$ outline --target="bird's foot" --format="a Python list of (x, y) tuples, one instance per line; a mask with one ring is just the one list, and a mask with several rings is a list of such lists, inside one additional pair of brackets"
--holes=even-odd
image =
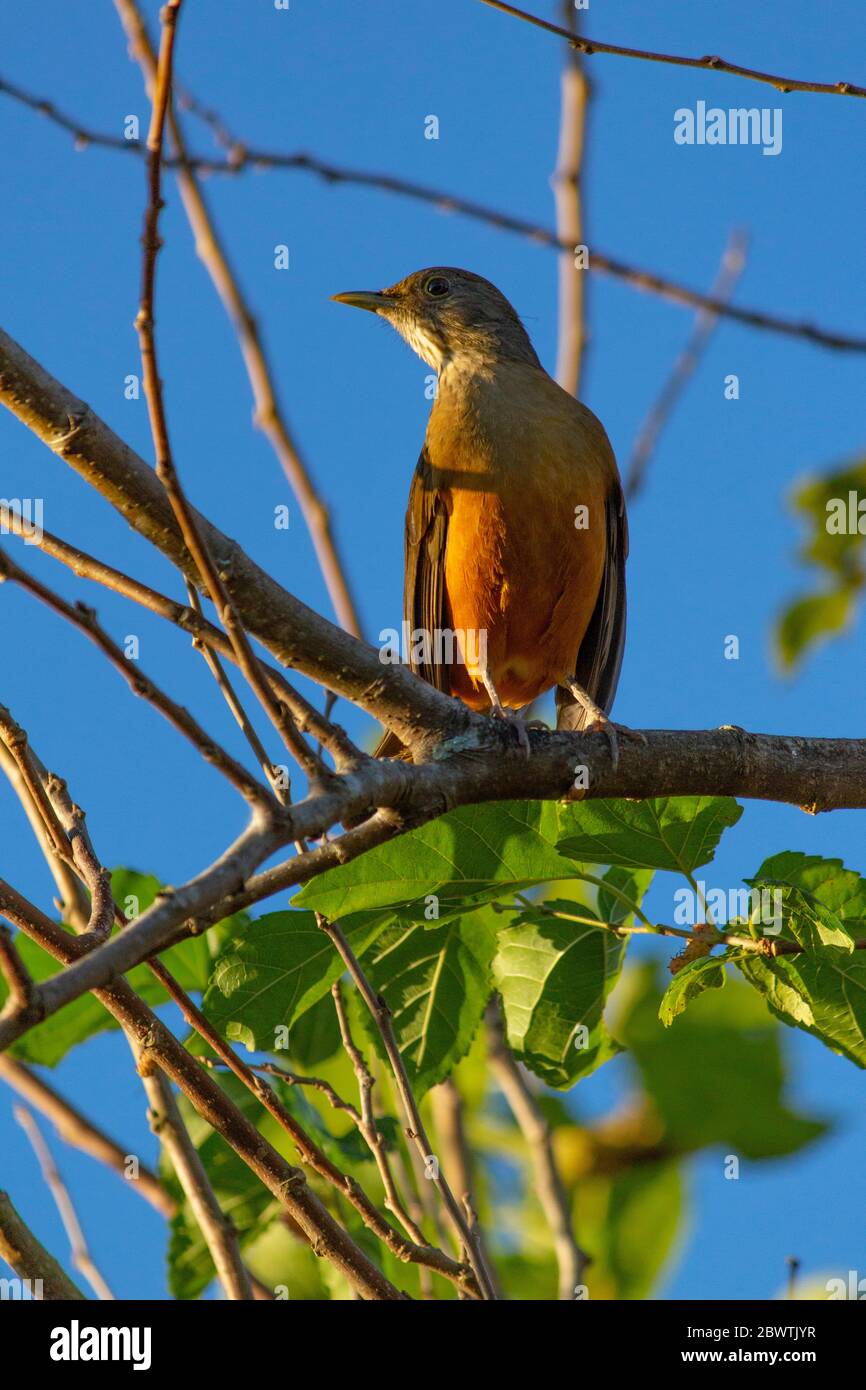
[(547, 728), (540, 720), (526, 721), (521, 711), (505, 708), (498, 699), (492, 704), (491, 713), (492, 717), (505, 721), (515, 734), (519, 745), (523, 750), (527, 758), (531, 755), (531, 746), (528, 734), (528, 728)]
[(642, 732), (621, 724), (615, 723), (602, 713), (600, 718), (595, 718), (588, 722), (586, 726), (587, 730), (603, 732), (607, 737), (610, 749), (612, 770), (617, 771), (619, 760), (619, 737), (632, 742), (647, 744), (647, 739)]

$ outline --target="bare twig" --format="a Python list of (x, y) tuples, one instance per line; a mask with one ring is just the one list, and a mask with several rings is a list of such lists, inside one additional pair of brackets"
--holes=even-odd
[(268, 809), (273, 803), (269, 791), (234, 758), (204, 731), (188, 710), (178, 704), (129, 660), (119, 645), (113, 641), (101, 626), (94, 611), (82, 604), (72, 605), (12, 561), (7, 554), (0, 552), (0, 580), (7, 579), (16, 583), (85, 633), (106, 656), (125, 679), (134, 693), (147, 700), (180, 732), (193, 744), (204, 759), (222, 773), (250, 803)]
[[(226, 634), (204, 617), (197, 601), (187, 606), (151, 588), (47, 531), (42, 531), (34, 543), (47, 554), (67, 566), (76, 574), (122, 595), (174, 624), (203, 646), (237, 663), (237, 656)], [(300, 732), (311, 733), (333, 757), (339, 770), (362, 764), (366, 757), (348, 737), (343, 729), (326, 718), (288, 682), (283, 673), (267, 663), (260, 662), (275, 695), (290, 707)], [(9, 528), (11, 534), (23, 535), (20, 519), (10, 513)], [(5, 750), (0, 747), (0, 759)]]
[[(238, 142), (234, 145), (231, 159), (218, 160), (189, 156), (184, 162), (191, 172), (236, 175), (253, 168), (309, 172), (331, 185), (342, 183), (376, 190), (429, 204), (443, 212), (459, 214), (506, 232), (522, 236), (544, 247), (573, 254), (573, 241), (563, 241), (553, 229), (503, 210), (426, 185), (403, 179), (384, 171), (368, 171), (335, 164), (304, 152), (283, 154), (252, 149)], [(866, 337), (842, 333), (766, 311), (731, 305), (712, 298), (677, 281), (621, 260), (592, 247), (588, 272), (611, 275), (638, 291), (651, 293), (686, 307), (709, 310), (720, 317), (742, 323), (749, 327), (803, 339), (815, 345), (842, 351), (866, 352)], [(52, 105), (0, 80), (0, 91), (44, 113), (63, 128), (72, 130), (81, 145), (91, 143), (144, 156), (146, 147), (114, 136), (84, 130), (71, 118), (61, 116)], [(178, 160), (164, 159), (164, 167), (178, 168)]]
[[(644, 421), (634, 446), (626, 477), (625, 489), (627, 497), (634, 497), (642, 485), (648, 462), (663, 429), (687, 383), (694, 372), (718, 322), (718, 315), (710, 310), (701, 310), (697, 316), (691, 336), (675, 362), (670, 375), (650, 412)], [(744, 268), (748, 241), (745, 233), (734, 231), (729, 239), (710, 297), (715, 300), (727, 300), (733, 292)]]
[[(299, 502), (338, 621), (348, 631), (360, 637), (361, 629), (356, 605), (332, 531), (329, 512), (319, 496), (307, 466), (291, 434), (277, 392), (257, 323), (244, 297), (187, 152), (180, 122), (169, 104), (167, 118), (179, 188), (199, 256), (209, 274), (236, 331), (255, 402), (254, 421), (268, 439)], [(157, 63), (146, 25), (135, 0), (114, 0), (128, 37), (131, 51), (142, 70), (148, 91), (152, 91), (156, 77)]]
[[(98, 861), (86, 830), (84, 813), (69, 798), (62, 780), (47, 773), (30, 748), (26, 734), (4, 706), (0, 705), (0, 738), (17, 765), (23, 783), (34, 808), (42, 818), (46, 840), (51, 844), (57, 858), (73, 868), (89, 893), (89, 908), (83, 929), (84, 934), (93, 944), (105, 940), (110, 933), (113, 919), (109, 874)], [(14, 566), (7, 572), (6, 558), (0, 552), (0, 578), (13, 576)]]
[(339, 924), (317, 913), (316, 918), (321, 929), (333, 943), (372, 1016), (382, 1040), (404, 1113), (407, 1137), (412, 1141), (419, 1156), (426, 1165), (434, 1160), (430, 1168), (431, 1179), (439, 1194), (450, 1221), (471, 1265), (479, 1288), (486, 1299), (495, 1299), (495, 1293), (469, 1224), (434, 1156), (392, 1027), (389, 1009), (384, 999), (374, 991)]
[(358, 1211), (365, 1223), (399, 1259), (431, 1267), (462, 1288), (471, 1287), (472, 1281), (469, 1269), (424, 1241), (423, 1234), (408, 1241), (386, 1221), (357, 1181), (342, 1172), (327, 1156), (286, 1108), (261, 1074), (262, 1068), (252, 1069), (226, 1044), (207, 1019), (159, 961), (151, 961), (151, 969), (178, 1006), (188, 1024), (205, 1040), (216, 1055), (243, 1083), (292, 1139), (302, 1160), (327, 1181)]
[(145, 1055), (139, 1065), (139, 1071), (149, 1102), (149, 1124), (169, 1158), (212, 1259), (226, 1298), (232, 1300), (251, 1300), (253, 1296), (249, 1276), (242, 1259), (236, 1229), (233, 1222), (221, 1209), (200, 1156), (188, 1133), (167, 1078)]
[(407, 1211), (397, 1189), (388, 1159), (383, 1137), (377, 1126), (372, 1100), (374, 1079), (361, 1053), (354, 1043), (342, 994), (341, 982), (337, 980), (333, 983), (331, 991), (335, 1006), (343, 1046), (352, 1064), (358, 1084), (361, 1109), (357, 1117), (356, 1124), (372, 1153), (380, 1175), (385, 1193), (385, 1204), (397, 1218), (412, 1239), (420, 1244), (426, 1244), (422, 1231)]
[(499, 0), (480, 0), (484, 4), (566, 39), (581, 53), (587, 56), (603, 54), (727, 73), (770, 85), (785, 94), (793, 91), (866, 97), (866, 88), (844, 81), (830, 84), (775, 75), (728, 62), (717, 56), (694, 58), (665, 54), (608, 44), (585, 37), (573, 37), (570, 31)]
[(14, 1106), (15, 1118), (26, 1134), (33, 1148), (40, 1165), (43, 1177), (51, 1192), (70, 1242), (72, 1263), (90, 1285), (100, 1300), (113, 1300), (114, 1296), (92, 1258), (72, 1201), (34, 1117), (24, 1106)]
[(501, 1297), (493, 1263), (489, 1255), (478, 1219), (473, 1172), (473, 1159), (465, 1130), (463, 1097), (453, 1078), (449, 1078), (433, 1087), (430, 1094), (434, 1126), (445, 1170), (453, 1189), (462, 1201), (478, 1249), (497, 1297)]
[[(287, 806), (291, 801), (291, 788), (289, 780), (270, 759), (219, 658), (206, 641), (199, 638), (193, 638), (193, 645), (199, 650), (232, 714), (244, 735), (276, 798), (282, 805)], [(200, 600), (193, 584), (187, 579), (186, 584), (191, 609), (199, 621), (203, 621), (203, 617)], [(265, 678), (269, 679), (264, 667)], [(273, 682), (270, 688), (273, 694)]]
[(55, 901), (63, 920), (81, 931), (86, 929), (90, 915), (90, 902), (81, 880), (66, 858), (58, 852), (38, 805), (18, 764), (0, 738), (0, 766), (18, 798), (56, 884), (59, 896)]
[[(147, 1007), (124, 980), (116, 979), (106, 987), (94, 990), (95, 996), (146, 1054), (141, 1066), (153, 1061), (173, 1080), (197, 1111), (234, 1150), (281, 1203), (317, 1254), (332, 1261), (363, 1298), (393, 1300), (407, 1297), (390, 1282), (332, 1217), (308, 1187), (302, 1170), (287, 1163), (249, 1119), (243, 1115), (196, 1060)], [(70, 969), (83, 962), (82, 951), (87, 949), (81, 939), (59, 931), (54, 924), (0, 879), (0, 911)]]
[(58, 1134), (66, 1143), (102, 1163), (123, 1177), (131, 1188), (168, 1219), (175, 1214), (176, 1204), (157, 1176), (144, 1165), (138, 1163), (134, 1179), (129, 1176), (130, 1153), (108, 1136), (29, 1067), (4, 1053), (0, 1053), (0, 1077), (53, 1123)]
[(0, 1190), (0, 1255), (19, 1277), (29, 1283), (32, 1296), (48, 1301), (86, 1300), (86, 1296), (68, 1276), (53, 1256), (42, 1246), (17, 1213), (7, 1192)]
[(162, 156), (166, 116), (170, 104), (174, 40), (178, 13), (183, 0), (170, 0), (162, 12), (162, 35), (156, 73), (153, 81), (152, 114), (148, 136), (148, 197), (142, 239), (143, 252), (140, 303), (136, 321), (142, 361), (143, 379), (155, 456), (155, 472), (164, 488), (186, 546), (232, 644), (241, 670), (289, 749), (311, 780), (328, 779), (329, 770), (299, 734), (290, 711), (273, 693), (262, 672), (226, 584), (212, 556), (179, 480), (170, 445), (167, 420), (158, 365), (155, 331), (155, 281), (157, 256), (160, 248), (159, 217), (162, 204)]
[[(585, 281), (586, 268), (577, 261), (584, 241), (584, 216), (581, 177), (589, 96), (589, 84), (578, 54), (571, 47), (567, 52), (561, 75), (561, 109), (559, 142), (556, 167), (552, 179), (555, 199), (557, 234), (560, 243), (569, 245), (570, 249), (559, 254), (559, 299), (556, 380), (569, 394), (578, 395), (586, 338)], [(571, 30), (576, 33), (576, 12), (567, 0), (564, 6)]]
[(488, 1054), (491, 1067), (528, 1147), (534, 1178), (534, 1187), (552, 1235), (559, 1273), (559, 1300), (568, 1301), (575, 1299), (588, 1259), (574, 1236), (569, 1201), (556, 1164), (549, 1127), (516, 1060), (505, 1042), (499, 1008), (491, 1007), (487, 1014)]

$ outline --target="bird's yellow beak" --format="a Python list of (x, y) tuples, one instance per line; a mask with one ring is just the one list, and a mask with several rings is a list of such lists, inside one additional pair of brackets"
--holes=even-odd
[(393, 305), (393, 299), (387, 295), (378, 292), (358, 291), (352, 291), (334, 294), (331, 298), (335, 302), (375, 312), (385, 310)]

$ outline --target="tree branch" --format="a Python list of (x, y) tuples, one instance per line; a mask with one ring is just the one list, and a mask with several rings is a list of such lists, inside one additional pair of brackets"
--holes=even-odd
[(844, 81), (830, 84), (775, 75), (729, 62), (717, 56), (694, 58), (659, 53), (609, 44), (583, 37), (573, 37), (569, 31), (499, 0), (480, 0), (485, 4), (553, 34), (567, 39), (575, 49), (586, 56), (603, 54), (720, 72), (767, 84), (784, 93), (795, 91), (835, 95), (845, 95), (862, 98), (866, 97), (866, 88)]
[(228, 1300), (252, 1300), (253, 1294), (248, 1273), (244, 1265), (234, 1223), (221, 1209), (200, 1156), (190, 1137), (166, 1076), (156, 1068), (146, 1053), (134, 1047), (139, 1060), (138, 1070), (149, 1102), (149, 1124), (171, 1162), (212, 1259), (220, 1283)]
[(33, 1148), (40, 1166), (44, 1180), (52, 1195), (70, 1242), (72, 1263), (89, 1283), (99, 1299), (105, 1301), (114, 1301), (114, 1296), (92, 1258), (81, 1226), (69, 1193), (62, 1179), (47, 1145), (32, 1114), (23, 1106), (15, 1106), (14, 1111), (15, 1119), (25, 1132)]
[[(228, 1143), (286, 1209), (317, 1255), (331, 1260), (363, 1298), (392, 1300), (406, 1297), (381, 1273), (308, 1188), (303, 1171), (286, 1162), (249, 1119), (234, 1106), (225, 1093), (123, 979), (94, 991), (95, 995), (121, 1027), (174, 1082), (208, 1124)], [(63, 978), (85, 960), (86, 943), (62, 931), (0, 880), (0, 911), (68, 968), (55, 978)], [(114, 940), (124, 940), (124, 932)]]
[[(708, 310), (703, 310), (697, 315), (693, 330), (683, 350), (679, 355), (654, 405), (644, 421), (634, 445), (624, 485), (627, 498), (633, 498), (641, 488), (647, 465), (663, 429), (687, 383), (694, 372), (718, 322), (718, 315)], [(733, 292), (744, 268), (748, 241), (745, 233), (734, 231), (730, 236), (710, 297), (717, 300), (727, 300)]]
[[(581, 176), (590, 88), (578, 54), (570, 47), (565, 58), (560, 80), (561, 92), (560, 132), (556, 168), (552, 177), (556, 212), (557, 238), (571, 248), (558, 256), (559, 286), (558, 339), (555, 379), (571, 395), (578, 396), (586, 340), (585, 281), (586, 269), (576, 264), (577, 249), (584, 243), (584, 221)], [(563, 1), (571, 32), (576, 32), (576, 12), (567, 0)]]
[(7, 1192), (0, 1190), (0, 1255), (19, 1277), (36, 1284), (37, 1289), (41, 1287), (41, 1299), (48, 1301), (61, 1301), (86, 1300), (86, 1296), (66, 1274), (62, 1267), (34, 1236), (16, 1211)]
[(552, 1234), (559, 1272), (559, 1300), (573, 1301), (589, 1260), (574, 1237), (569, 1201), (556, 1164), (549, 1127), (515, 1058), (505, 1043), (501, 1013), (492, 1005), (487, 1020), (488, 1056), (492, 1070), (528, 1147), (534, 1178), (534, 1187)]
[(60, 1137), (68, 1144), (95, 1159), (119, 1174), (140, 1195), (169, 1220), (175, 1213), (176, 1203), (156, 1175), (144, 1165), (139, 1164), (136, 1179), (127, 1179), (129, 1152), (109, 1137), (30, 1068), (4, 1053), (0, 1053), (0, 1077), (52, 1123)]
[[(440, 211), (462, 215), (508, 233), (519, 235), (547, 248), (573, 254), (573, 242), (564, 240), (550, 228), (488, 205), (381, 171), (368, 171), (335, 164), (304, 152), (282, 153), (254, 150), (237, 142), (226, 160), (188, 156), (184, 164), (193, 173), (235, 175), (254, 168), (309, 172), (331, 185), (343, 183), (372, 189), (432, 205)], [(711, 311), (716, 315), (757, 329), (803, 339), (817, 346), (843, 351), (866, 352), (866, 337), (842, 333), (766, 311), (731, 305), (659, 274), (623, 261), (592, 247), (588, 272), (606, 274), (622, 280), (635, 290), (651, 293), (683, 306)], [(28, 94), (0, 78), (0, 91), (44, 114), (61, 127), (70, 130), (82, 146), (88, 143), (142, 156), (147, 152), (143, 145), (114, 136), (82, 129), (76, 121), (59, 113), (51, 103)], [(163, 166), (177, 169), (179, 161), (168, 157)]]
[[(177, 179), (186, 214), (195, 239), (196, 252), (206, 268), (235, 329), (255, 401), (254, 422), (266, 435), (300, 504), (338, 621), (347, 631), (360, 638), (361, 630), (357, 608), (332, 532), (329, 511), (319, 497), (307, 467), (290, 432), (278, 396), (256, 321), (242, 294), (186, 148), (183, 133), (171, 103), (167, 115)], [(129, 40), (131, 53), (140, 66), (148, 90), (152, 91), (157, 69), (156, 57), (142, 15), (134, 0), (114, 0)]]

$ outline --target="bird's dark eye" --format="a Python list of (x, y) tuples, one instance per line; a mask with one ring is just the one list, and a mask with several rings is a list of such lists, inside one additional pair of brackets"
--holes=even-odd
[(433, 276), (426, 281), (424, 288), (426, 293), (432, 297), (438, 298), (443, 297), (449, 293), (450, 289), (450, 284), (448, 280), (440, 276)]

